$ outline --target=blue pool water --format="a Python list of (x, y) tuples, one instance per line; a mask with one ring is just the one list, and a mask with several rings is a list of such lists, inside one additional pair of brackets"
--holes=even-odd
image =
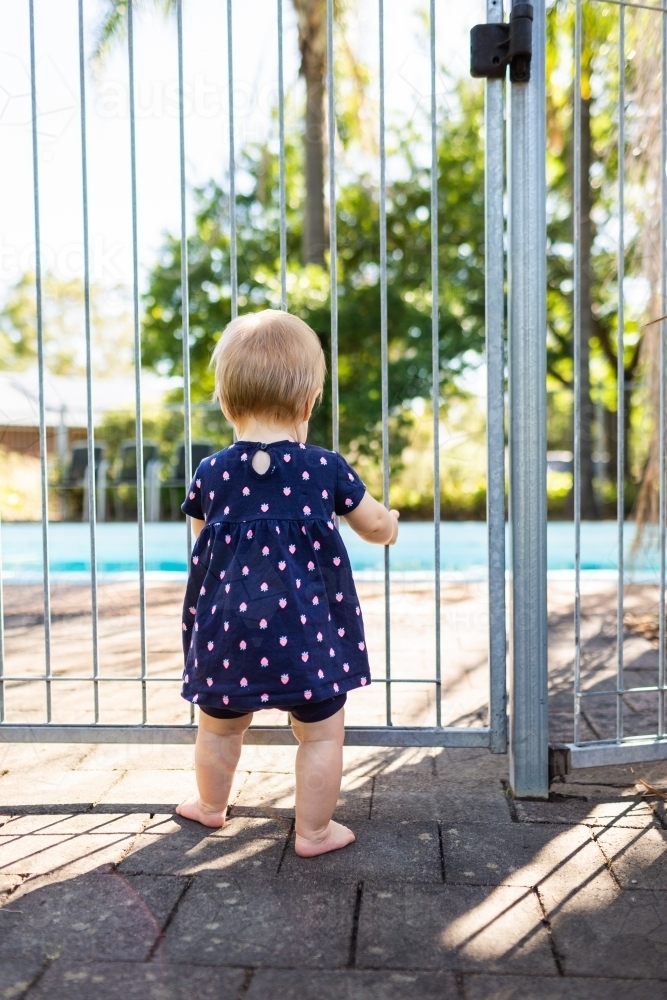
[[(481, 577), (486, 571), (486, 524), (479, 522), (443, 522), (440, 527), (442, 572), (455, 577)], [(42, 578), (42, 537), (40, 524), (5, 524), (1, 528), (3, 579), (8, 583)], [(186, 572), (187, 560), (185, 529), (183, 523), (147, 523), (145, 527), (145, 562), (147, 573), (180, 577)], [(88, 525), (84, 523), (57, 523), (50, 524), (50, 572), (72, 579), (90, 574), (90, 546)], [(97, 526), (97, 567), (102, 576), (136, 574), (138, 566), (137, 526), (130, 523), (102, 523)], [(399, 540), (391, 551), (391, 572), (416, 577), (434, 571), (433, 524), (419, 522), (406, 522), (401, 525)], [(617, 527), (613, 521), (582, 524), (582, 569), (587, 572), (610, 573), (617, 568)], [(574, 528), (571, 522), (553, 522), (548, 525), (548, 569), (553, 573), (573, 571), (574, 566)], [(342, 530), (354, 570), (370, 578), (383, 571), (383, 548), (363, 542), (344, 524)], [(631, 550), (636, 526), (630, 522), (626, 527), (625, 545), (627, 570), (650, 578), (658, 569), (658, 550), (653, 537), (648, 535), (639, 553)]]

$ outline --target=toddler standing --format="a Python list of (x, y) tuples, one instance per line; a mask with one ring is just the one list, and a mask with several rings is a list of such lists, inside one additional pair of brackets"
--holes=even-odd
[(308, 857), (344, 847), (355, 839), (352, 831), (332, 820), (341, 785), (346, 692), (371, 683), (362, 617), (346, 549), (334, 519), (341, 515), (364, 540), (393, 545), (398, 533), (398, 512), (387, 510), (368, 494), (361, 480), (338, 453), (305, 444), (309, 418), (322, 393), (327, 366), (318, 337), (302, 320), (285, 312), (270, 310), (238, 317), (228, 325), (214, 351), (216, 397), (237, 435), (236, 443), (199, 463), (182, 509), (190, 517), (196, 538), (183, 610), (184, 671), (182, 697), (200, 707), (195, 759), (198, 794), (177, 807), (178, 814), (211, 827), (222, 827), (245, 732), (256, 710), (273, 707), (289, 712), (298, 747), (296, 758), (296, 853)]

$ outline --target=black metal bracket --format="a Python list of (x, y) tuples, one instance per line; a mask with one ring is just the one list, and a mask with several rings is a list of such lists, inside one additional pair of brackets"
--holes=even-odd
[(512, 8), (509, 23), (492, 23), (476, 25), (471, 29), (471, 75), (478, 78), (503, 79), (509, 64), (511, 83), (524, 83), (529, 81), (532, 50), (532, 32), (533, 6), (529, 3), (515, 3)]
[(571, 773), (571, 755), (569, 747), (565, 744), (555, 743), (549, 745), (548, 761), (549, 773), (549, 784), (557, 777), (565, 777)]

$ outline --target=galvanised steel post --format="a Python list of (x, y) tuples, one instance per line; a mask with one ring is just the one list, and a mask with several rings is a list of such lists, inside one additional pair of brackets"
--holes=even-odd
[(516, 797), (548, 797), (546, 553), (546, 159), (545, 0), (533, 0), (532, 61), (529, 83), (509, 83), (508, 190), (509, 199), (508, 286), (510, 507), (511, 582), (510, 617), (511, 664), (510, 679), (510, 786)]

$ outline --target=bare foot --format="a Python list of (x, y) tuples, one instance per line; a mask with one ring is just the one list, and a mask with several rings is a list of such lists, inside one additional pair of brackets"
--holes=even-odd
[(206, 811), (202, 806), (199, 795), (195, 794), (177, 806), (175, 812), (184, 817), (208, 827), (217, 828), (223, 827), (225, 823), (226, 813), (226, 809), (214, 812)]
[(302, 857), (312, 857), (343, 848), (355, 841), (355, 835), (350, 829), (332, 820), (329, 824), (329, 829), (324, 839), (317, 842), (306, 838), (297, 834), (295, 840), (295, 853)]

